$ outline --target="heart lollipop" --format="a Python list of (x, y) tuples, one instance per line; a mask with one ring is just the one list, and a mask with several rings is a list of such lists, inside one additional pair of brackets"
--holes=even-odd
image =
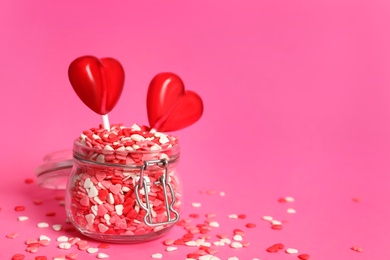
[(196, 122), (202, 116), (203, 110), (203, 102), (199, 95), (192, 91), (185, 91), (184, 85), (181, 79), (176, 75), (172, 73), (160, 73), (153, 78), (149, 86), (147, 97), (147, 109), (150, 126), (161, 132), (168, 131), (175, 131), (186, 127)]
[(85, 105), (98, 114), (103, 115), (103, 124), (106, 129), (109, 129), (108, 117), (107, 115), (116, 105), (121, 95), (124, 83), (124, 72), (123, 68), (119, 62), (112, 58), (105, 58), (99, 59), (93, 56), (83, 56), (74, 60), (70, 65), (68, 71), (69, 80), (75, 92)]

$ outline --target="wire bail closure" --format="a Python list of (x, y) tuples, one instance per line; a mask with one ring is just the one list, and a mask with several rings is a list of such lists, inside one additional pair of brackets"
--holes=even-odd
[[(168, 160), (165, 158), (160, 160), (155, 160), (145, 161), (140, 170), (140, 177), (134, 191), (135, 193), (137, 202), (141, 208), (143, 208), (146, 212), (144, 219), (144, 223), (148, 226), (159, 226), (168, 224), (172, 224), (176, 223), (179, 219), (179, 214), (176, 210), (172, 209), (175, 202), (175, 196), (173, 188), (170, 181), (168, 170), (169, 165)], [(165, 206), (168, 220), (166, 221), (153, 223), (149, 198), (148, 188), (151, 184), (144, 176), (144, 171), (149, 167), (155, 165), (164, 168), (164, 172), (156, 182), (153, 183), (156, 185), (161, 185), (163, 189), (164, 199)], [(142, 200), (139, 195), (139, 190), (144, 188), (145, 204)], [(168, 197), (168, 191), (171, 195), (171, 201), (169, 204)], [(176, 216), (172, 219), (171, 212)]]

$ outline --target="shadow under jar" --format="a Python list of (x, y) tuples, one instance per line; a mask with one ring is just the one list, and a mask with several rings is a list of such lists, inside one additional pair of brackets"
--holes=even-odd
[[(181, 200), (181, 189), (176, 170), (180, 155), (179, 144), (168, 149), (153, 151), (121, 151), (100, 149), (88, 147), (76, 140), (73, 147), (74, 164), (68, 181), (66, 193), (66, 209), (69, 220), (82, 234), (97, 240), (116, 243), (135, 243), (149, 241), (160, 237), (167, 233), (179, 219)], [(117, 157), (121, 160), (111, 160)]]

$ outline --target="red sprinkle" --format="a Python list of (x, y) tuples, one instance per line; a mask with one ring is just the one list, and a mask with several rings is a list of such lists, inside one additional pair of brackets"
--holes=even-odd
[(244, 214), (240, 214), (236, 216), (240, 219), (246, 219), (247, 216)]
[(111, 245), (106, 243), (102, 243), (98, 245), (98, 248), (103, 249), (108, 249), (110, 246)]
[(199, 218), (199, 214), (190, 214), (189, 217), (194, 218)]
[(27, 184), (29, 184), (34, 183), (34, 179), (30, 178), (26, 178), (24, 182)]
[(311, 257), (307, 254), (301, 254), (297, 256), (299, 257), (298, 258), (302, 260), (307, 260)]
[(12, 260), (21, 260), (25, 259), (25, 255), (21, 254), (15, 254), (12, 258)]
[(25, 209), (25, 207), (23, 206), (15, 206), (14, 210), (17, 211), (24, 211)]
[(55, 216), (56, 214), (56, 212), (52, 211), (51, 212), (47, 212), (46, 215), (47, 216)]
[(282, 229), (282, 225), (275, 225), (275, 224), (271, 226), (272, 229), (277, 230), (281, 230)]
[(254, 223), (247, 223), (245, 226), (248, 228), (255, 228), (256, 226), (256, 224)]
[(35, 260), (47, 260), (47, 257), (45, 256), (37, 256), (36, 255)]

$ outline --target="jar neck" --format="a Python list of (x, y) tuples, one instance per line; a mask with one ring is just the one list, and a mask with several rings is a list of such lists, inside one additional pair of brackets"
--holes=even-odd
[(130, 151), (122, 149), (123, 150), (109, 150), (98, 148), (93, 147), (89, 147), (83, 144), (79, 140), (75, 140), (73, 147), (73, 156), (76, 162), (79, 161), (79, 162), (88, 163), (96, 165), (117, 167), (134, 168), (138, 168), (142, 166), (146, 163), (152, 162), (155, 163), (159, 161), (166, 162), (170, 164), (178, 161), (180, 156), (180, 148), (178, 144), (174, 145), (172, 148), (151, 151), (139, 149)]

